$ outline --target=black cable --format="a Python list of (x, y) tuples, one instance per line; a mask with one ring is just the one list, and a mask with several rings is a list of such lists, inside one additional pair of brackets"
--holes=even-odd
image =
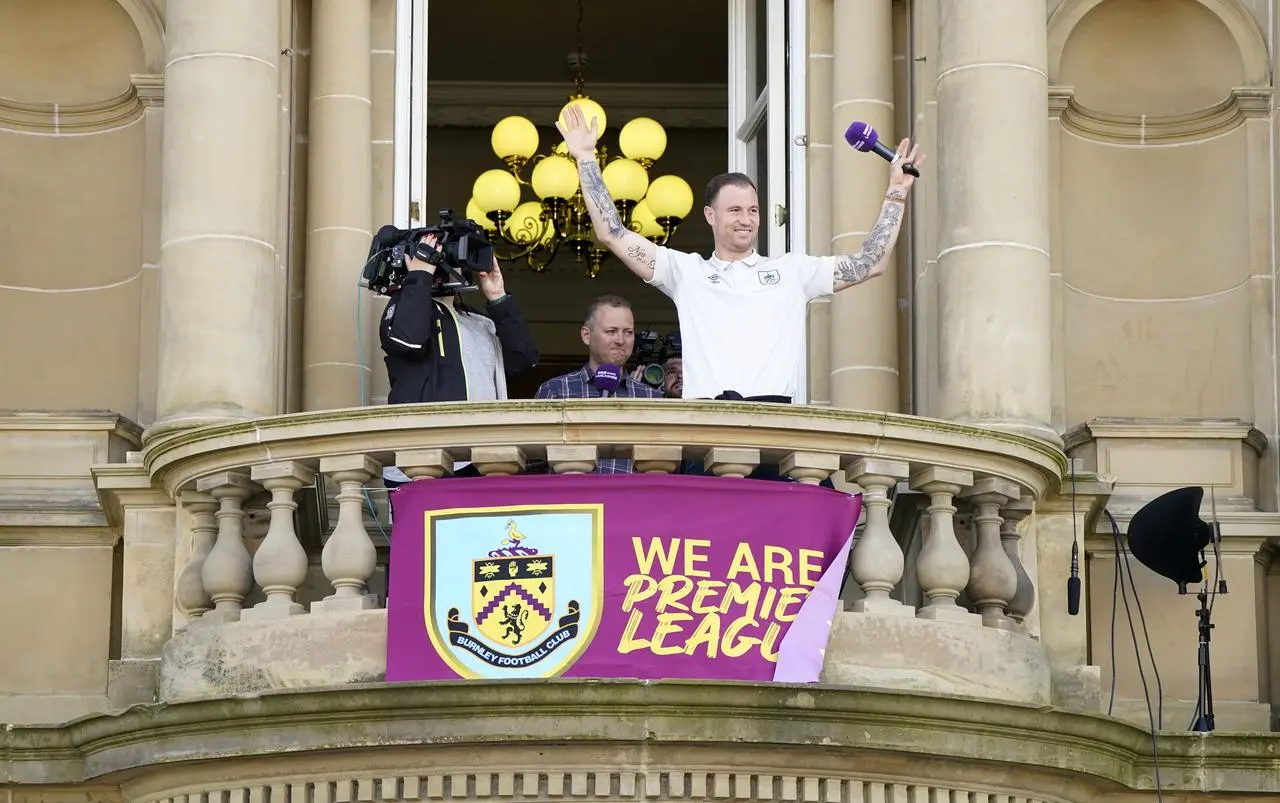
[(1112, 716), (1116, 694), (1117, 661), (1116, 656), (1116, 617), (1119, 606), (1117, 602), (1120, 595), (1120, 581), (1123, 574), (1120, 570), (1119, 564), (1120, 560), (1120, 549), (1119, 540), (1117, 535), (1115, 554), (1116, 565), (1113, 572), (1113, 595), (1109, 637), (1110, 645), (1110, 667), (1112, 680), (1107, 711), (1108, 716)]
[[(1124, 554), (1124, 565), (1128, 578), (1129, 586), (1133, 593), (1135, 604), (1138, 610), (1140, 623), (1143, 631), (1149, 657), (1155, 677), (1157, 693), (1157, 724), (1159, 729), (1163, 731), (1163, 698), (1162, 685), (1154, 652), (1150, 640), (1148, 628), (1145, 621), (1145, 616), (1132, 574), (1132, 566), (1127, 549), (1127, 543), (1124, 539), (1120, 539), (1115, 521), (1111, 518), (1111, 522), (1121, 549)], [(1135, 637), (1135, 655), (1137, 655), (1136, 635)], [(1130, 625), (1132, 629), (1132, 619)]]
[[(1150, 698), (1150, 692), (1145, 673), (1126, 593), (1121, 581), (1121, 592), (1124, 600), (1140, 678), (1147, 707), (1152, 743), (1155, 780), (1155, 790), (1158, 801), (1163, 801), (1160, 773), (1158, 738), (1159, 731)], [(1129, 564), (1127, 548), (1123, 544), (1117, 523), (1109, 510), (1104, 510), (1112, 528), (1117, 547), (1117, 574), (1120, 575), (1120, 559), (1122, 554), (1130, 586), (1134, 585)], [(1155, 673), (1162, 717), (1162, 692), (1160, 688), (1159, 675), (1152, 652), (1151, 656), (1152, 668)], [(1146, 631), (1145, 620), (1135, 586), (1133, 592), (1145, 635)], [(1113, 669), (1112, 682), (1112, 699), (1114, 700), (1116, 681)], [(1114, 666), (1114, 627), (1113, 629), (1113, 668)], [(1146, 641), (1150, 652), (1149, 634)]]

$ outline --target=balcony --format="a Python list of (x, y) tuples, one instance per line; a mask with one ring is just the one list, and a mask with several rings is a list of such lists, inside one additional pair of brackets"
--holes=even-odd
[[(110, 517), (124, 528), (122, 649), (115, 676), (132, 679), (143, 703), (149, 687), (165, 702), (279, 690), (382, 682), (388, 641), (385, 602), (389, 526), (380, 471), (393, 464), (412, 478), (445, 478), (464, 459), (488, 476), (520, 473), (539, 460), (556, 473), (589, 472), (600, 458), (629, 457), (643, 473), (675, 473), (683, 460), (699, 460), (708, 474), (741, 478), (765, 463), (798, 483), (827, 481), (863, 494), (864, 506), (839, 612), (832, 624), (821, 677), (824, 684), (924, 692), (1046, 705), (1067, 695), (1085, 709), (1098, 692), (1087, 667), (1065, 665), (1045, 631), (1037, 598), (1038, 549), (1034, 539), (1023, 539), (1019, 524), (1056, 493), (1067, 459), (1050, 445), (1017, 435), (909, 416), (775, 405), (629, 400), (573, 400), (377, 407), (291, 415), (176, 433), (150, 442), (126, 462), (95, 466), (92, 474)], [(1055, 551), (1051, 577), (1066, 577)]]

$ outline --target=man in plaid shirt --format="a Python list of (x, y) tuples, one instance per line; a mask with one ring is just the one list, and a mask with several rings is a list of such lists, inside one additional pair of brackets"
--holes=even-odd
[[(591, 383), (599, 365), (612, 364), (621, 369), (633, 352), (635, 339), (634, 318), (629, 302), (619, 296), (605, 295), (594, 300), (589, 307), (580, 333), (588, 351), (588, 362), (576, 371), (549, 379), (540, 386), (535, 395), (537, 399), (597, 398), (603, 397), (603, 392)], [(621, 398), (662, 398), (663, 393), (625, 374), (614, 395)], [(632, 461), (621, 459), (600, 459), (595, 473), (606, 474), (633, 473)]]

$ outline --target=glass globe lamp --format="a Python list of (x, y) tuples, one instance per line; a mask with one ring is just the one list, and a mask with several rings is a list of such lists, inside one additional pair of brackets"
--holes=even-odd
[(688, 184), (680, 177), (673, 175), (666, 175), (653, 180), (650, 185), (646, 198), (649, 207), (658, 223), (665, 228), (675, 226), (689, 214), (693, 205), (693, 194)]
[(667, 145), (667, 136), (665, 130), (657, 121), (647, 117), (637, 117), (625, 124), (619, 133), (619, 146), (624, 156), (638, 163), (647, 170), (662, 156)]
[(526, 118), (519, 116), (509, 116), (496, 123), (491, 135), (491, 145), (495, 155), (510, 167), (517, 170), (527, 162), (536, 152), (539, 142), (539, 134), (533, 123)]
[(631, 228), (645, 238), (656, 241), (662, 238), (664, 233), (662, 227), (657, 221), (646, 200), (641, 200), (632, 211), (631, 218)]
[(573, 197), (579, 186), (578, 170), (575, 162), (565, 156), (551, 155), (539, 161), (532, 172), (531, 184), (538, 197), (545, 200), (551, 199), (566, 200)]
[(478, 209), (486, 215), (497, 213), (509, 213), (520, 201), (520, 186), (515, 177), (508, 171), (494, 168), (486, 171), (479, 176), (473, 184), (472, 195)]

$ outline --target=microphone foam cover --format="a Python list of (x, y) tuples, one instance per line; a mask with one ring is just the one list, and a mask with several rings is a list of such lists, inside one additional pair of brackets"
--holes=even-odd
[(1080, 577), (1073, 577), (1068, 578), (1068, 584), (1067, 588), (1068, 594), (1068, 614), (1074, 616), (1079, 614), (1081, 594), (1081, 582)]
[(371, 257), (378, 251), (389, 247), (403, 239), (407, 232), (399, 229), (392, 225), (388, 224), (381, 227), (372, 240), (368, 257)]
[(595, 386), (600, 389), (606, 391), (615, 391), (621, 383), (622, 377), (620, 368), (612, 364), (603, 364), (597, 368), (592, 381)]
[(870, 151), (878, 141), (878, 134), (869, 124), (859, 121), (855, 121), (848, 128), (845, 133), (846, 142), (858, 151)]

